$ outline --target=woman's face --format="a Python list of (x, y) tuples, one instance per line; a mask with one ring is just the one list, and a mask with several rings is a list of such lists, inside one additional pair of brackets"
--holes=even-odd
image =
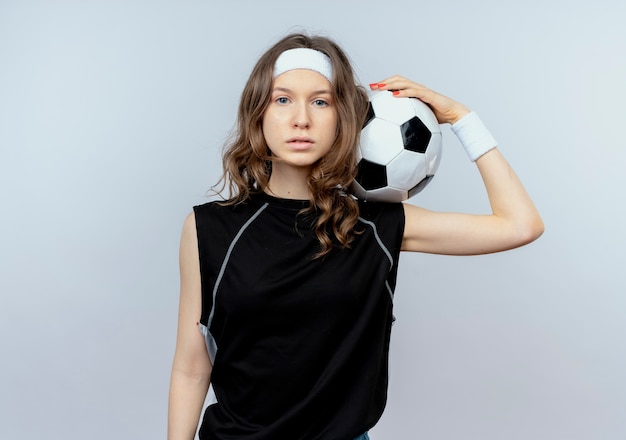
[(329, 151), (336, 138), (337, 118), (337, 111), (331, 95), (331, 85), (325, 77), (314, 71), (306, 69), (298, 69), (285, 72), (274, 79), (271, 101), (264, 114), (262, 127), (266, 142), (273, 156), (280, 159), (274, 165), (284, 164), (288, 166), (309, 168)]

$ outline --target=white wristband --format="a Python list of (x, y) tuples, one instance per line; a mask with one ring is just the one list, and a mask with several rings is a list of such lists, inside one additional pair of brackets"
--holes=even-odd
[(497, 146), (496, 141), (475, 112), (471, 112), (465, 116), (451, 126), (451, 128), (463, 146), (470, 160), (475, 161), (480, 157)]

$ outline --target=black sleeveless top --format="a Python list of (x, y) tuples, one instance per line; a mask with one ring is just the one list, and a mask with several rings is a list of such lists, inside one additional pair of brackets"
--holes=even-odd
[(199, 434), (200, 439), (239, 440), (349, 440), (369, 430), (381, 416), (387, 397), (389, 339), (392, 322), (392, 302), (404, 225), (402, 204), (360, 202), (360, 218), (356, 228), (362, 231), (347, 250), (337, 245), (323, 258), (311, 259), (320, 247), (311, 227), (311, 218), (296, 215), (309, 201), (281, 199), (262, 194), (253, 196), (244, 204), (225, 207), (213, 202), (194, 207), (198, 237), (202, 290), (202, 315), (200, 321), (213, 365), (211, 381), (218, 401), (206, 408)]

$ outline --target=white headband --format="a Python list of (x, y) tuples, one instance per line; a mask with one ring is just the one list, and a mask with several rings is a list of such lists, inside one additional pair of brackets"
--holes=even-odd
[(315, 71), (321, 74), (330, 82), (332, 82), (333, 70), (330, 58), (326, 55), (316, 50), (307, 48), (296, 48), (284, 51), (277, 59), (274, 66), (274, 78), (281, 74), (291, 70), (302, 69), (306, 69)]

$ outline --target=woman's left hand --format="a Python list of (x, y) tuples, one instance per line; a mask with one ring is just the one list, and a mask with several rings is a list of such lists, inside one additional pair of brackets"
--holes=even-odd
[(454, 100), (436, 92), (422, 85), (400, 76), (395, 75), (377, 83), (370, 84), (371, 90), (386, 90), (393, 91), (394, 96), (401, 97), (413, 97), (419, 99), (428, 105), (433, 111), (437, 119), (440, 124), (447, 123), (453, 124), (469, 113), (470, 111), (466, 106)]

